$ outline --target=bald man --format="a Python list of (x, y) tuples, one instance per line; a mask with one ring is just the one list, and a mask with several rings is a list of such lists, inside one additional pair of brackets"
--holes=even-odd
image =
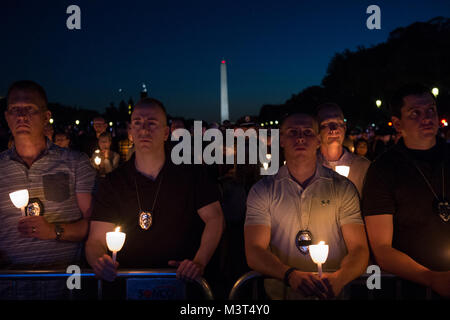
[[(95, 273), (101, 278), (110, 281), (115, 279), (119, 265), (124, 268), (166, 268), (170, 266), (177, 268), (177, 278), (192, 279), (202, 275), (220, 240), (223, 230), (223, 215), (219, 200), (218, 188), (208, 177), (202, 166), (174, 165), (165, 153), (164, 144), (169, 135), (166, 112), (162, 103), (156, 99), (144, 98), (135, 107), (132, 114), (130, 133), (135, 144), (135, 152), (131, 159), (106, 177), (105, 181), (99, 186), (99, 192), (95, 197), (92, 221), (88, 240), (86, 246), (86, 256)], [(118, 257), (118, 261), (114, 264), (107, 252), (105, 237), (106, 232), (113, 231), (116, 226), (120, 226), (122, 231), (127, 234), (125, 244)]]

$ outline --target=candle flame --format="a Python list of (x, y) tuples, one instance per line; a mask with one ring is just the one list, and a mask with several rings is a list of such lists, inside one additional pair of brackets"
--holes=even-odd
[(115, 228), (115, 232), (120, 232), (120, 228), (122, 228), (120, 226)]

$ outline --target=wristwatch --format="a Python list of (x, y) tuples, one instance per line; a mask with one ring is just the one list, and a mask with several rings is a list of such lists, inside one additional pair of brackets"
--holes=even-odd
[(64, 228), (59, 224), (55, 224), (55, 228), (56, 240), (60, 240), (64, 231)]

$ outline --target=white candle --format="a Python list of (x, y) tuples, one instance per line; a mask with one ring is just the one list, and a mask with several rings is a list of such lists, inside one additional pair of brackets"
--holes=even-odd
[(10, 198), (15, 207), (21, 209), (22, 216), (25, 216), (25, 207), (27, 206), (29, 199), (29, 193), (27, 189), (24, 189), (9, 193)]
[(107, 232), (106, 235), (106, 240), (108, 248), (113, 254), (113, 263), (115, 263), (116, 259), (117, 252), (121, 250), (124, 244), (126, 236), (126, 234), (122, 232), (120, 232), (120, 227), (117, 227), (114, 232)]
[(335, 167), (335, 171), (341, 175), (346, 176), (344, 177), (348, 177), (350, 169), (350, 167), (349, 166), (345, 166), (341, 165), (343, 166), (337, 166)]
[(324, 241), (320, 241), (319, 244), (315, 245), (310, 245), (309, 248), (310, 255), (314, 263), (318, 264), (318, 271), (319, 277), (322, 277), (322, 264), (326, 262), (328, 255), (329, 247), (327, 244), (326, 246)]

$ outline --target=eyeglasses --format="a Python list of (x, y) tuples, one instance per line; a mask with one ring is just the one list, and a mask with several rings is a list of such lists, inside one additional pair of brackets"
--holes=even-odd
[(30, 106), (26, 107), (12, 107), (10, 108), (6, 111), (9, 115), (14, 116), (33, 116), (38, 114), (42, 111), (40, 110)]
[(330, 130), (337, 130), (339, 128), (345, 128), (346, 125), (343, 123), (331, 122), (327, 122), (329, 123), (321, 124), (320, 126), (320, 130), (326, 129), (328, 128)]

